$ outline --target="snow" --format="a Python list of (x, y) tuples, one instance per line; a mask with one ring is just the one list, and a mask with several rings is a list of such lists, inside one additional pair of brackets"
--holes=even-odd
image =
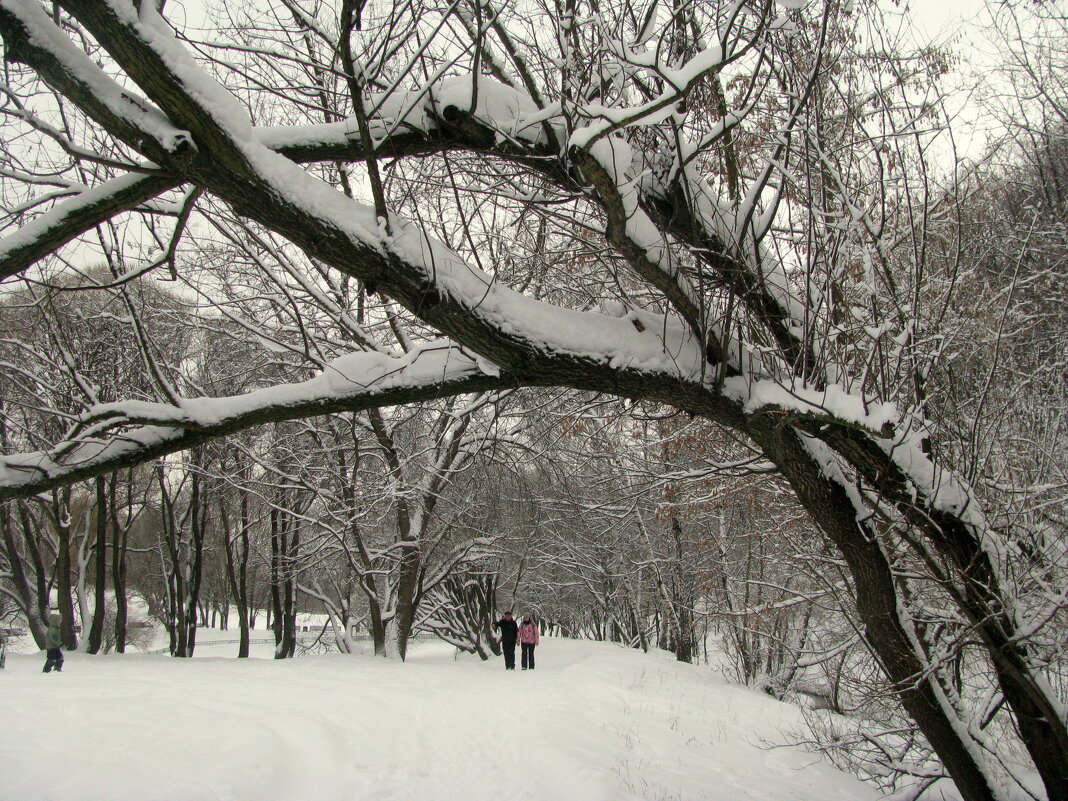
[(744, 377), (731, 377), (724, 382), (724, 395), (742, 401), (746, 412), (750, 412), (767, 407), (791, 410), (805, 414), (825, 415), (863, 426), (878, 433), (887, 425), (898, 423), (899, 415), (895, 404), (875, 402), (849, 392), (840, 385), (829, 385), (825, 388), (817, 390), (806, 386), (801, 382), (795, 382), (791, 387), (770, 379), (751, 380)]
[(49, 51), (66, 70), (104, 105), (110, 113), (157, 140), (165, 150), (174, 151), (180, 146), (191, 142), (188, 132), (174, 126), (161, 111), (143, 99), (132, 94), (111, 78), (101, 69), (56, 26), (41, 5), (20, 0), (1, 0), (5, 9), (19, 18), (29, 35), (33, 44)]
[(289, 660), (208, 658), (174, 659), (165, 656), (69, 654), (63, 674), (41, 674), (42, 655), (12, 655), (0, 677), (0, 751), (4, 756), (0, 795), (7, 801), (77, 801), (106, 797), (112, 801), (278, 799), (315, 798), (319, 801), (432, 798), (436, 801), (570, 801), (747, 801), (823, 801), (876, 799), (879, 793), (795, 747), (769, 748), (800, 727), (800, 710), (759, 693), (727, 684), (708, 667), (678, 664), (666, 653), (645, 654), (610, 644), (543, 638), (535, 672), (505, 672), (500, 662), (455, 657), (453, 649), (436, 641), (416, 643), (406, 664), (366, 656), (318, 655)]
[[(408, 91), (399, 89), (369, 93), (366, 101), (371, 137), (378, 142), (398, 132), (417, 131), (428, 133), (437, 129), (436, 115), (441, 115), (448, 106), (473, 115), (476, 119), (496, 129), (500, 138), (537, 144), (545, 142), (545, 122), (559, 135), (563, 135), (563, 120), (558, 103), (541, 110), (528, 94), (486, 76), (479, 76), (477, 92), (473, 92), (475, 79), (469, 72), (440, 78), (423, 87)], [(259, 143), (273, 150), (312, 145), (343, 144), (360, 136), (355, 117), (337, 122), (312, 125), (289, 125), (257, 127), (254, 133)], [(477, 102), (472, 111), (472, 94)]]
[[(452, 106), (494, 126), (502, 135), (510, 139), (520, 139), (536, 142), (544, 138), (541, 120), (552, 120), (559, 112), (559, 108), (547, 109), (544, 113), (527, 93), (505, 85), (489, 77), (479, 76), (476, 97), (477, 104), (475, 109), (471, 109), (474, 84), (474, 75), (460, 75), (442, 80), (431, 94), (432, 101), (442, 109)], [(560, 128), (558, 120), (553, 120), (556, 128)]]
[(0, 262), (4, 261), (19, 249), (33, 245), (39, 240), (48, 236), (50, 230), (60, 228), (66, 220), (76, 215), (84, 209), (117, 194), (135, 187), (144, 180), (144, 175), (131, 173), (103, 183), (92, 188), (86, 188), (75, 196), (56, 206), (50, 211), (36, 216), (4, 236), (0, 243)]
[(121, 0), (105, 0), (117, 17), (133, 28), (144, 40), (166, 63), (173, 77), (187, 89), (204, 106), (212, 110), (217, 119), (225, 120), (225, 126), (231, 134), (247, 137), (252, 135), (252, 123), (248, 111), (241, 101), (217, 81), (204, 79), (203, 70), (188, 50), (179, 43), (173, 32), (153, 3), (135, 5)]
[(657, 97), (634, 107), (608, 107), (598, 104), (578, 105), (577, 110), (582, 116), (592, 119), (590, 123), (575, 130), (568, 140), (569, 147), (588, 148), (607, 133), (625, 125), (631, 126), (656, 125), (677, 114), (681, 123), (683, 115), (677, 112), (676, 104), (697, 79), (720, 66), (724, 60), (724, 51), (718, 43), (700, 51), (678, 69), (663, 61), (659, 52), (652, 52), (646, 48), (623, 48), (616, 54), (632, 67), (643, 66), (654, 72), (668, 87)]

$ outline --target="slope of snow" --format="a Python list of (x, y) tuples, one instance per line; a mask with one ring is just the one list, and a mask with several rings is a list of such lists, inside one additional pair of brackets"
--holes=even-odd
[(795, 748), (767, 748), (799, 723), (799, 711), (758, 693), (724, 683), (709, 668), (677, 664), (668, 654), (644, 654), (612, 645), (545, 638), (538, 650), (538, 670), (505, 672), (500, 662), (455, 657), (451, 648), (436, 642), (418, 643), (405, 665), (365, 656), (312, 656), (290, 660), (210, 658), (184, 660), (144, 655), (92, 657), (70, 654), (63, 674), (41, 674), (42, 655), (10, 654), (7, 669), (0, 672), (0, 799), (7, 801), (155, 800), (220, 801), (224, 799), (350, 801), (433, 799), (437, 801), (668, 801), (822, 801), (875, 799), (879, 793)]

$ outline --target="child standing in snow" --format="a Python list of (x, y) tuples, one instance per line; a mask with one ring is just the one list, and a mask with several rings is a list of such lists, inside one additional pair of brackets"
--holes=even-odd
[(535, 666), (534, 653), (535, 648), (539, 642), (539, 633), (537, 625), (533, 622), (531, 616), (527, 613), (518, 628), (518, 639), (521, 645), (522, 653), (522, 670), (533, 670)]
[(46, 632), (46, 640), (47, 658), (43, 669), (45, 673), (51, 672), (54, 667), (57, 672), (61, 672), (64, 659), (61, 648), (62, 644), (62, 635), (60, 627), (62, 619), (59, 613), (52, 613), (49, 617), (49, 626)]

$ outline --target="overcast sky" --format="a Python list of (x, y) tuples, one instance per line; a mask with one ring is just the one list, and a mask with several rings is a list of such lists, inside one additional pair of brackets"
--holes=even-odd
[[(976, 19), (984, 4), (984, 0), (909, 0), (899, 5), (903, 12), (909, 14), (919, 21), (929, 36), (940, 38), (945, 34), (954, 32), (961, 21), (968, 22)], [(191, 19), (203, 14), (203, 8), (209, 0), (170, 0), (169, 6), (181, 6), (188, 10)], [(893, 7), (895, 0), (887, 0), (886, 7)]]
[(984, 5), (984, 0), (914, 0), (905, 4), (906, 9), (925, 29), (929, 36), (941, 38), (939, 35), (955, 31), (961, 21), (966, 22), (976, 21)]

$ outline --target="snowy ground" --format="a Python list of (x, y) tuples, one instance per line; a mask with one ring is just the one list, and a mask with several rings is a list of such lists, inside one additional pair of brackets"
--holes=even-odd
[(645, 654), (608, 644), (545, 639), (539, 648), (536, 672), (505, 672), (501, 663), (454, 657), (453, 650), (437, 642), (418, 643), (405, 665), (365, 656), (318, 655), (283, 661), (213, 657), (185, 660), (146, 655), (69, 656), (63, 674), (41, 674), (42, 654), (9, 654), (7, 670), (0, 671), (0, 801), (204, 800), (435, 801), (819, 801), (875, 799), (879, 793), (795, 748), (770, 748), (800, 721), (796, 708), (724, 682), (706, 667), (680, 665), (667, 654)]

